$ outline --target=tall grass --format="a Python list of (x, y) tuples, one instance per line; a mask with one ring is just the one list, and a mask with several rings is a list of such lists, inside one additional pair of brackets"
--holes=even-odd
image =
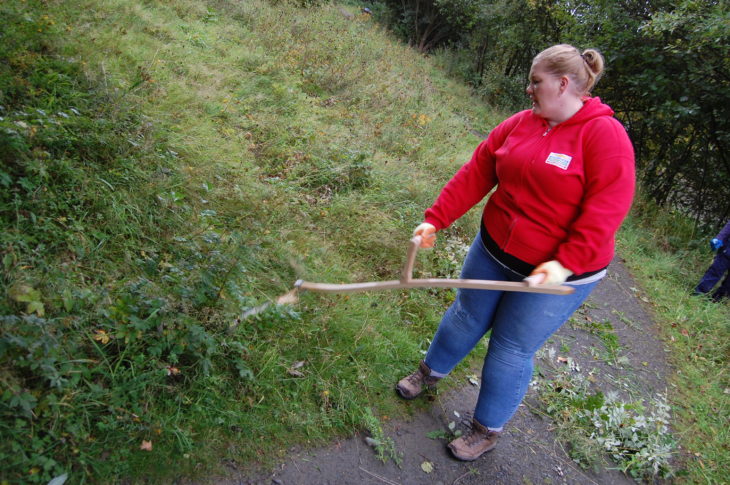
[[(394, 41), (363, 16), (347, 22), (336, 9), (302, 10), (255, 1), (243, 3), (180, 1), (173, 5), (144, 2), (80, 0), (69, 2), (26, 2), (3, 6), (2, 96), (3, 152), (2, 180), (3, 322), (0, 377), (2, 381), (2, 478), (10, 483), (43, 483), (67, 473), (73, 483), (157, 480), (209, 469), (224, 459), (246, 462), (275, 459), (293, 442), (314, 443), (373, 424), (373, 415), (398, 413), (391, 396), (392, 382), (419, 358), (424, 336), (432, 329), (450, 294), (398, 293), (334, 297), (304, 295), (298, 307), (276, 307), (241, 321), (244, 312), (288, 289), (298, 277), (327, 281), (393, 278), (402, 263), (409, 234), (441, 183), (468, 157), (477, 140), (468, 130), (487, 130), (494, 118), (470, 102), (466, 90), (442, 77), (420, 57)], [(438, 271), (451, 264), (441, 252), (421, 257), (426, 270)], [(455, 228), (452, 237), (470, 237), (472, 231)]]
[(730, 455), (727, 451), (730, 440), (727, 423), (728, 410), (730, 406), (730, 377), (727, 373), (727, 363), (730, 356), (730, 311), (727, 303), (714, 303), (710, 299), (692, 295), (694, 288), (711, 262), (713, 256), (709, 249), (709, 239), (715, 235), (697, 232), (692, 221), (680, 213), (660, 208), (640, 197), (619, 236), (619, 250), (646, 293), (667, 346), (669, 359), (675, 371), (671, 377), (669, 398), (674, 412), (673, 432), (679, 443), (682, 451), (678, 459), (681, 480), (687, 483), (724, 483), (726, 470), (730, 467)]

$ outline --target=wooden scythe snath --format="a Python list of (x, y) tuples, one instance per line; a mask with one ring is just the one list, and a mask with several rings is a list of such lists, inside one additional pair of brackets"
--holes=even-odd
[(400, 280), (343, 284), (316, 283), (300, 280), (295, 283), (295, 289), (301, 291), (309, 291), (327, 293), (347, 293), (378, 290), (437, 287), (438, 288), (464, 288), (475, 289), (537, 293), (563, 295), (569, 294), (575, 291), (573, 287), (562, 285), (553, 285), (549, 284), (531, 285), (523, 281), (518, 282), (466, 279), (412, 279), (412, 273), (417, 251), (421, 243), (421, 236), (415, 236), (410, 241), (407, 256), (407, 260), (402, 270)]
[(411, 239), (407, 254), (407, 262), (402, 270), (400, 280), (343, 284), (316, 283), (299, 280), (295, 283), (294, 288), (276, 299), (253, 308), (248, 309), (229, 326), (229, 332), (233, 331), (240, 323), (251, 317), (264, 311), (273, 303), (280, 305), (298, 303), (298, 293), (302, 291), (309, 291), (325, 293), (348, 293), (378, 290), (438, 287), (443, 288), (461, 288), (536, 293), (562, 295), (570, 294), (576, 290), (572, 287), (563, 285), (537, 284), (529, 284), (525, 281), (517, 282), (468, 279), (412, 279), (412, 272), (416, 254), (421, 243), (421, 236), (416, 236)]

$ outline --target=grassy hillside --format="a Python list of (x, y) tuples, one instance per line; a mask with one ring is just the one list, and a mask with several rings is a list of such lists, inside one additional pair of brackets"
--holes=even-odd
[[(417, 361), (452, 294), (446, 291), (389, 292), (352, 297), (305, 294), (297, 306), (272, 306), (262, 313), (243, 319), (245, 312), (289, 290), (297, 278), (329, 282), (392, 279), (399, 273), (410, 232), (443, 183), (470, 155), (479, 137), (502, 119), (424, 59), (390, 37), (367, 16), (346, 17), (334, 6), (306, 10), (264, 2), (103, 0), (27, 1), (0, 5), (0, 187), (2, 274), (0, 364), (1, 480), (8, 483), (42, 483), (68, 472), (70, 483), (109, 483), (122, 479), (157, 481), (208, 470), (223, 461), (262, 462), (281, 456), (292, 443), (317, 443), (400, 413), (391, 385)], [(476, 228), (475, 211), (441, 236), (438, 250), (419, 254), (418, 269), (435, 276), (455, 275), (462, 251)], [(704, 329), (721, 328), (722, 312), (706, 304)], [(710, 429), (694, 429), (692, 452), (703, 452)], [(658, 249), (637, 233), (632, 243), (650, 257)], [(699, 414), (717, 431), (718, 415), (705, 411)], [(721, 467), (721, 448), (704, 467)], [(720, 390), (714, 404), (726, 405)], [(710, 389), (723, 389), (720, 376)]]
[[(212, 457), (241, 461), (271, 458), (294, 442), (314, 442), (361, 427), (372, 413), (394, 414), (389, 394), (394, 379), (412, 366), (449, 293), (387, 293), (355, 298), (305, 295), (298, 307), (276, 307), (240, 322), (242, 313), (287, 291), (299, 276), (314, 281), (358, 281), (396, 277), (410, 232), (442, 183), (469, 155), (478, 139), (469, 130), (487, 131), (496, 119), (470, 99), (465, 88), (449, 81), (363, 16), (348, 20), (334, 7), (307, 11), (259, 2), (134, 2), (120, 1), (27, 2), (2, 6), (3, 24), (10, 26), (3, 39), (3, 143), (13, 150), (3, 154), (3, 349), (3, 435), (11, 438), (2, 444), (5, 480), (42, 483), (67, 471), (76, 483), (123, 477), (189, 473)], [(455, 271), (458, 264), (443, 251), (423, 256), (419, 264), (436, 275)], [(450, 231), (457, 245), (471, 238), (472, 227)], [(303, 360), (302, 379), (289, 369)], [(140, 451), (143, 442), (152, 444), (153, 452)]]

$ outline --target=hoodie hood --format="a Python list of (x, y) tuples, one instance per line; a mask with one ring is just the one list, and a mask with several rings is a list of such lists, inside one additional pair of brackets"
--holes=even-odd
[(564, 126), (582, 123), (592, 119), (604, 116), (613, 116), (614, 112), (612, 108), (601, 101), (599, 97), (588, 97), (584, 99), (584, 103), (582, 108), (570, 118), (559, 124)]

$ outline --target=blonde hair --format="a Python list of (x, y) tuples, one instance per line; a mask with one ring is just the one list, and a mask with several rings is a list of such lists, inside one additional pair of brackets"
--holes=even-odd
[(533, 60), (532, 66), (540, 64), (550, 73), (559, 76), (567, 75), (576, 83), (576, 87), (581, 95), (588, 95), (600, 78), (604, 70), (604, 58), (596, 49), (586, 49), (582, 53), (576, 48), (567, 44), (560, 44), (548, 48), (539, 53)]

